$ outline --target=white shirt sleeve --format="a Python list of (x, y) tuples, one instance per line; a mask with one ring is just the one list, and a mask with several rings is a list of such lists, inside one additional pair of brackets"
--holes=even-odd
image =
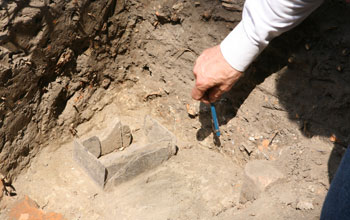
[(235, 28), (223, 41), (220, 46), (222, 54), (228, 63), (234, 68), (239, 71), (245, 71), (250, 64), (269, 43), (272, 39), (286, 31), (287, 31), (299, 24), (314, 10), (319, 7), (323, 0), (246, 0), (243, 10), (242, 19), (240, 23)]

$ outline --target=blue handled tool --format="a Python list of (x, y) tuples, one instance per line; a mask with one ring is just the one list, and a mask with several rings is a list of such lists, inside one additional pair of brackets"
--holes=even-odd
[(215, 105), (212, 103), (210, 104), (212, 117), (214, 125), (214, 132), (218, 138), (219, 136), (220, 138), (220, 134), (219, 125), (216, 112)]

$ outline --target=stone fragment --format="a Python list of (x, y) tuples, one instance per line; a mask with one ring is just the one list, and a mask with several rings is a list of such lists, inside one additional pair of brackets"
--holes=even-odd
[(240, 11), (238, 12), (242, 11), (242, 7), (238, 5), (227, 3), (223, 2), (222, 5), (226, 10), (233, 11)]
[(186, 104), (186, 109), (188, 114), (190, 118), (194, 118), (199, 115), (200, 111), (200, 102), (196, 101), (197, 102), (193, 102), (189, 104)]
[(24, 197), (24, 198), (16, 202), (11, 209), (9, 213), (9, 220), (64, 220), (63, 216), (60, 214), (52, 212), (45, 214), (34, 201), (27, 196)]
[(178, 12), (182, 10), (184, 7), (183, 3), (181, 2), (179, 2), (175, 4), (172, 6), (172, 9)]
[(99, 158), (101, 155), (101, 144), (99, 138), (95, 136), (94, 136), (84, 141), (83, 142), (83, 146), (92, 154), (96, 157)]
[(131, 131), (129, 126), (125, 125), (123, 125), (122, 128), (122, 147), (124, 148), (128, 147), (131, 144), (132, 140), (132, 136)]
[(78, 163), (97, 184), (99, 186), (103, 188), (105, 183), (106, 171), (105, 167), (102, 165), (100, 161), (83, 146), (78, 140), (74, 140), (74, 149), (73, 156), (74, 160)]
[(122, 134), (122, 126), (121, 122), (117, 119), (114, 119), (116, 120), (112, 123), (110, 125), (108, 128), (106, 128), (100, 136), (101, 146), (101, 155), (105, 155), (114, 151), (119, 148), (123, 147)]
[(311, 202), (305, 201), (299, 201), (296, 206), (296, 209), (301, 210), (313, 210), (314, 208), (313, 204)]
[(5, 188), (5, 187), (2, 182), (1, 180), (0, 182), (0, 200), (1, 200), (4, 194)]
[(148, 171), (158, 166), (167, 160), (176, 153), (176, 147), (174, 143), (170, 141), (161, 141), (153, 143), (143, 146), (135, 146), (133, 145), (126, 150), (120, 153), (121, 155), (115, 157), (120, 165), (126, 163), (121, 167), (115, 168), (116, 173), (111, 177), (106, 186), (107, 189), (113, 186), (115, 186), (132, 179), (133, 178), (146, 171)]
[(101, 84), (104, 89), (108, 89), (109, 85), (111, 84), (111, 80), (109, 78), (105, 78), (102, 82), (102, 84)]
[(285, 176), (271, 164), (271, 162), (263, 160), (255, 160), (247, 163), (244, 170), (245, 174), (240, 196), (240, 202), (245, 203), (248, 201), (252, 201), (258, 198), (259, 194), (264, 191), (267, 187), (278, 180), (283, 178)]
[(155, 120), (154, 119), (147, 115), (145, 118), (144, 123), (144, 127), (145, 135), (146, 135), (149, 142), (167, 141), (171, 141), (175, 143), (176, 143), (176, 137), (167, 129)]
[(202, 15), (203, 19), (207, 21), (211, 19), (210, 18), (212, 17), (212, 11), (210, 10), (205, 10)]

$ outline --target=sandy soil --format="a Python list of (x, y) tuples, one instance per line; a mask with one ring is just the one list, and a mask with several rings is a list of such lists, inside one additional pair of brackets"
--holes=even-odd
[[(99, 190), (72, 160), (72, 138), (68, 129), (60, 139), (54, 138), (45, 144), (45, 148), (33, 159), (29, 168), (14, 180), (18, 196), (2, 200), (0, 216), (4, 220), (12, 202), (22, 195), (30, 195), (43, 209), (62, 213), (67, 219), (275, 219), (318, 219), (325, 195), (350, 137), (349, 114), (350, 75), (349, 56), (349, 5), (335, 1), (328, 1), (299, 27), (275, 40), (250, 68), (241, 82), (220, 100), (216, 103), (222, 135), (219, 146), (214, 145), (209, 108), (190, 99), (190, 93), (194, 80), (192, 73), (193, 62), (203, 49), (218, 44), (240, 19), (240, 12), (232, 12), (223, 8), (220, 1), (201, 1), (199, 6), (187, 1), (144, 1), (131, 3), (127, 32), (129, 48), (115, 57), (113, 67), (109, 65), (106, 69), (113, 72), (111, 84), (105, 89), (97, 90), (92, 99), (84, 108), (84, 112), (91, 116), (76, 128), (82, 138), (105, 116), (115, 115), (131, 127), (136, 142), (142, 142), (142, 121), (145, 115), (150, 115), (174, 133), (178, 140), (179, 153), (158, 168), (146, 173), (108, 192)], [(254, 201), (241, 205), (239, 199), (245, 165), (250, 161), (259, 159), (269, 161), (283, 173), (285, 178), (269, 187)], [(64, 122), (73, 113), (77, 95), (71, 97), (58, 119)], [(112, 59), (101, 56), (101, 62), (107, 65)], [(179, 20), (170, 19), (175, 10)], [(299, 204), (312, 204), (311, 209)], [(268, 139), (269, 145), (263, 144)]]

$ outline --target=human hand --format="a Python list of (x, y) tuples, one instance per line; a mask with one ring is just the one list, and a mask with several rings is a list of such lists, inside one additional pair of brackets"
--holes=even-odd
[(242, 75), (242, 72), (236, 70), (226, 61), (221, 52), (219, 45), (210, 48), (205, 50), (197, 59), (195, 63), (193, 71), (196, 81), (195, 85), (192, 91), (192, 98), (203, 102), (207, 104), (214, 102), (224, 93), (230, 90)]

